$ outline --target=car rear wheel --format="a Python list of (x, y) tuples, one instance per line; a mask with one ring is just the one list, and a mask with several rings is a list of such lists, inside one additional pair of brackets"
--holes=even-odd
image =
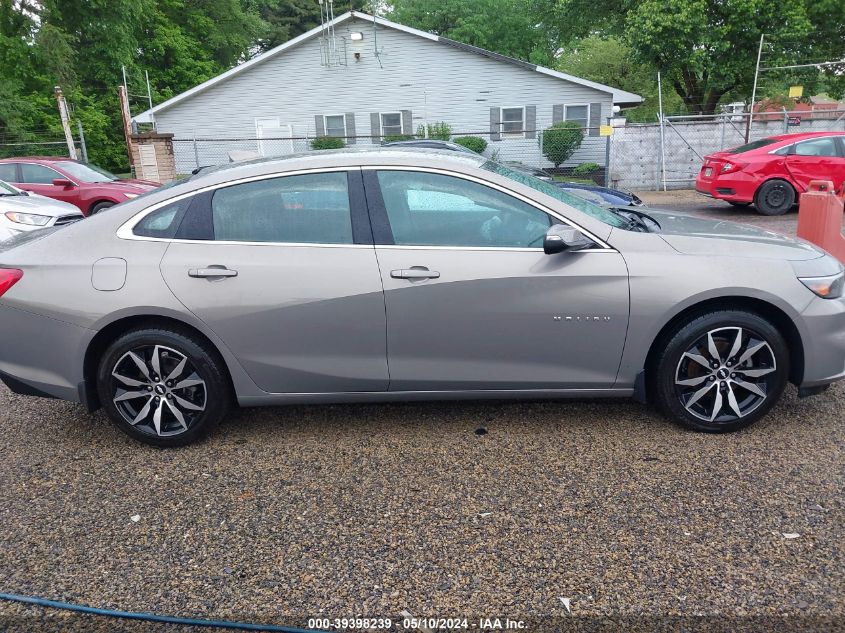
[(788, 377), (789, 353), (783, 337), (773, 325), (758, 315), (742, 311), (717, 311), (700, 316), (681, 326), (670, 337), (657, 363), (654, 378), (654, 393), (659, 407), (664, 414), (693, 430), (717, 433), (735, 431), (746, 427), (765, 415), (777, 401), (784, 390)]
[(184, 333), (167, 329), (138, 329), (126, 333), (111, 344), (102, 356), (97, 376), (97, 387), (101, 403), (116, 426), (132, 437), (148, 444), (165, 447), (186, 445), (204, 436), (227, 414), (231, 401), (229, 385), (222, 362), (204, 343)]
[(94, 215), (109, 207), (114, 206), (114, 203), (109, 201), (104, 201), (93, 205), (90, 211), (89, 215)]
[(769, 216), (781, 215), (787, 212), (795, 202), (796, 196), (795, 191), (789, 183), (783, 180), (776, 180), (765, 181), (757, 191), (755, 197), (755, 205), (759, 213)]

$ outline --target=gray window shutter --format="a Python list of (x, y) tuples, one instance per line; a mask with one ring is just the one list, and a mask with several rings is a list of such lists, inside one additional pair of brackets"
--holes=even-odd
[(490, 107), (490, 141), (497, 141), (501, 140), (500, 108), (496, 107)]
[(345, 113), (346, 134), (347, 136), (346, 141), (347, 145), (356, 144), (355, 114), (353, 113)]
[(413, 135), (412, 110), (402, 110), (401, 113), (402, 126), (402, 130), (403, 134), (408, 135)]
[(374, 142), (379, 142), (381, 136), (380, 113), (370, 113), (371, 133), (371, 137)]
[(536, 129), (537, 125), (536, 120), (536, 106), (533, 105), (525, 107), (525, 137), (531, 139), (536, 138)]
[(560, 122), (564, 120), (564, 107), (561, 103), (560, 105), (553, 105), (552, 120), (552, 124)]
[(322, 115), (315, 115), (315, 126), (316, 136), (319, 137), (325, 136), (324, 120)]
[(591, 136), (599, 136), (600, 132), (599, 127), (602, 123), (601, 114), (602, 103), (598, 102), (596, 103), (590, 103), (589, 114), (589, 125), (590, 129), (589, 134)]

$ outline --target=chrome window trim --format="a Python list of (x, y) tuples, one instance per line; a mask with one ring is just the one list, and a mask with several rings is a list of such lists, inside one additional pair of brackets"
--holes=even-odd
[[(800, 143), (807, 141), (826, 139), (834, 139), (840, 138), (845, 139), (845, 135), (839, 134), (831, 134), (817, 137), (811, 137), (798, 140), (792, 142), (775, 149), (768, 151), (767, 154), (773, 154), (786, 149), (787, 151), (792, 147)], [(823, 156), (823, 158), (843, 158), (840, 156), (831, 157), (827, 156)]]
[[(597, 237), (590, 231), (542, 204), (526, 196), (485, 179), (443, 168), (389, 165), (366, 165), (361, 167), (362, 170), (382, 170), (427, 172), (456, 177), (492, 188), (521, 201), (575, 228), (601, 246), (601, 249), (585, 249), (579, 252), (587, 252), (601, 250), (616, 251), (603, 240)], [(465, 248), (470, 248), (486, 250), (494, 249), (502, 247), (468, 247), (432, 246), (432, 248), (438, 248), (463, 250)], [(389, 245), (416, 248), (424, 247), (413, 245)], [(514, 246), (506, 249), (513, 250)], [(539, 248), (530, 250), (543, 250)]]
[(190, 244), (212, 244), (235, 245), (336, 248), (385, 248), (406, 250), (423, 249), (427, 250), (537, 252), (542, 252), (543, 248), (507, 247), (470, 247), (419, 245), (387, 245), (285, 242), (261, 242), (206, 240), (196, 240), (140, 236), (133, 233), (134, 227), (147, 216), (159, 209), (189, 197), (210, 191), (239, 184), (275, 178), (316, 173), (341, 172), (352, 172), (364, 170), (388, 170), (419, 171), (442, 174), (460, 178), (490, 187), (524, 202), (578, 230), (598, 244), (599, 248), (584, 249), (578, 253), (614, 252), (618, 251), (588, 230), (558, 213), (527, 197), (497, 184), (477, 177), (442, 168), (421, 167), (400, 165), (353, 165), (355, 166), (310, 168), (251, 176), (199, 188), (159, 202), (139, 212), (120, 226), (115, 234), (122, 240)]

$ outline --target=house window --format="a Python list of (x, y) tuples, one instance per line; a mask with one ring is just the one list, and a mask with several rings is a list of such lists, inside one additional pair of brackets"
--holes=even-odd
[(576, 121), (585, 129), (589, 127), (589, 105), (584, 104), (582, 105), (566, 105), (565, 108), (564, 119), (568, 121)]
[(399, 136), (403, 134), (402, 125), (402, 116), (400, 112), (393, 113), (381, 113), (381, 133), (383, 137), (395, 136)]
[(324, 116), (324, 123), (325, 135), (331, 137), (347, 137), (346, 129), (345, 116), (341, 114), (339, 115), (328, 115)]
[(512, 137), (523, 137), (525, 128), (524, 119), (524, 107), (510, 107), (506, 108), (501, 108), (501, 118), (502, 132), (503, 136)]

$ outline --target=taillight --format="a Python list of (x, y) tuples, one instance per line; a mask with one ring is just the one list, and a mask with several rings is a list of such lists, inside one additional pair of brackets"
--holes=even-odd
[(744, 168), (746, 165), (745, 163), (726, 161), (721, 168), (720, 173), (728, 173), (738, 171)]
[(8, 269), (0, 268), (0, 298), (14, 285), (23, 277), (23, 271), (18, 269)]

